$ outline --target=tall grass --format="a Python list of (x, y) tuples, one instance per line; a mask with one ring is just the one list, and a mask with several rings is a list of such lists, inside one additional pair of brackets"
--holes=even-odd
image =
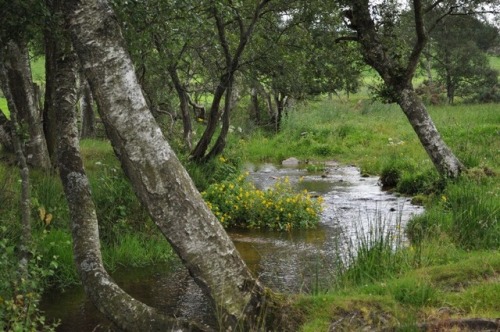
[(444, 193), (443, 198), (445, 201), (445, 209), (449, 210), (453, 221), (450, 230), (459, 245), (466, 249), (496, 249), (500, 248), (500, 188), (495, 185), (489, 184), (480, 187), (475, 182), (464, 180), (459, 183), (449, 185)]
[(347, 240), (347, 244), (340, 250), (345, 252), (345, 257), (340, 257), (340, 261), (336, 283), (336, 288), (350, 287), (368, 284), (384, 279), (395, 277), (413, 267), (415, 256), (412, 251), (404, 250), (406, 246), (403, 240), (403, 229), (401, 228), (400, 219), (394, 224), (392, 224), (382, 218), (378, 211), (375, 215), (369, 216), (365, 225), (361, 221), (356, 223), (355, 228), (354, 236)]

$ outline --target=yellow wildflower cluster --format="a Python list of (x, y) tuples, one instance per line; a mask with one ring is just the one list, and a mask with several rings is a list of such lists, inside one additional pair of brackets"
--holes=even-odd
[(306, 190), (298, 193), (293, 190), (288, 178), (284, 178), (271, 188), (265, 191), (257, 189), (254, 185), (246, 181), (247, 174), (243, 174), (233, 180), (212, 185), (202, 194), (208, 206), (226, 227), (235, 226), (253, 228), (267, 228), (288, 231), (295, 228), (312, 228), (318, 223), (321, 211), (322, 198), (314, 199)]

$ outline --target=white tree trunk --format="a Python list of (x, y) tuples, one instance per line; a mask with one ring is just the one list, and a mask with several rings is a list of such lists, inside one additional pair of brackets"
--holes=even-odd
[(98, 309), (122, 329), (130, 331), (166, 331), (182, 329), (196, 331), (206, 330), (192, 323), (167, 317), (157, 310), (142, 303), (124, 292), (109, 276), (103, 265), (100, 248), (97, 217), (94, 204), (92, 200), (89, 182), (84, 170), (79, 148), (79, 143), (76, 112), (77, 94), (76, 82), (77, 78), (78, 60), (75, 54), (67, 54), (57, 59), (57, 68), (55, 101), (57, 105), (58, 161), (61, 179), (70, 210), (74, 257), (78, 272), (86, 293)]
[(232, 328), (238, 324), (248, 325), (257, 320), (264, 304), (270, 304), (269, 315), (276, 306), (266, 302), (267, 292), (253, 277), (221, 225), (208, 208), (187, 173), (166, 141), (150, 112), (137, 80), (131, 60), (125, 49), (120, 30), (112, 10), (105, 1), (88, 0), (78, 1), (67, 1), (66, 15), (74, 44), (92, 89), (102, 119), (115, 151), (139, 198), (147, 208), (153, 220), (168, 240), (204, 293), (212, 299), (214, 308), (221, 316), (222, 325)]

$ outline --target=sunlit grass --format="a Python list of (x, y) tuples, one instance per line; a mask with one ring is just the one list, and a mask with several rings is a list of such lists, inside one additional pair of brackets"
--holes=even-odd
[(8, 117), (10, 117), (10, 113), (7, 105), (7, 101), (4, 97), (0, 97), (0, 110)]

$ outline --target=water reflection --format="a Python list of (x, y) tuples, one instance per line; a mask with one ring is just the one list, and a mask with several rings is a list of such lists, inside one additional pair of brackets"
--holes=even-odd
[[(305, 170), (297, 168), (281, 168), (268, 164), (257, 167), (249, 165), (250, 174), (249, 178), (258, 188), (266, 189), (283, 177), (288, 177), (290, 182), (299, 190), (306, 189), (324, 198), (324, 210), (319, 227), (313, 230), (280, 233), (255, 230), (236, 230), (228, 232), (241, 255), (255, 275), (266, 285), (276, 290), (289, 293), (324, 291), (330, 288), (337, 261), (342, 258), (347, 248), (352, 250), (359, 232), (370, 230), (375, 225), (384, 224), (385, 230), (404, 225), (411, 216), (423, 212), (422, 207), (412, 206), (407, 198), (394, 196), (380, 189), (377, 178), (360, 176), (358, 168), (327, 163), (325, 171), (317, 174), (310, 174)], [(153, 266), (149, 268), (117, 270), (113, 275), (117, 283), (133, 296), (146, 303), (168, 313), (173, 316), (190, 318), (213, 325), (212, 310), (200, 290), (180, 263), (173, 266)], [(106, 331), (112, 329), (112, 325), (102, 317), (85, 297), (80, 287), (61, 293), (50, 293), (45, 296), (42, 306), (48, 318), (60, 318), (63, 324), (58, 331)]]

